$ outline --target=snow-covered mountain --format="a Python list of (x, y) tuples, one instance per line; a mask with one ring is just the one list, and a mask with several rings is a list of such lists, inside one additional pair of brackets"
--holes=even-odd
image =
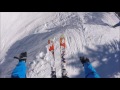
[(12, 71), (18, 62), (18, 60), (13, 59), (13, 57), (20, 54), (21, 52), (26, 51), (28, 52), (27, 66), (28, 68), (27, 73), (27, 77), (30, 78), (50, 78), (51, 71), (50, 68), (50, 63), (52, 60), (51, 56), (47, 49), (48, 45), (47, 46), (48, 39), (53, 38), (55, 43), (55, 58), (56, 62), (55, 64), (57, 72), (57, 78), (61, 77), (61, 66), (60, 53), (59, 38), (61, 34), (65, 34), (67, 46), (66, 51), (66, 55), (68, 76), (71, 78), (84, 78), (84, 70), (82, 65), (80, 61), (79, 60), (79, 56), (87, 56), (90, 60), (92, 64), (100, 75), (103, 78), (120, 77), (120, 27), (113, 28), (111, 27), (120, 21), (118, 16), (113, 12), (1, 12), (0, 14), (1, 18), (0, 43), (0, 77), (3, 78), (9, 78), (11, 74)]

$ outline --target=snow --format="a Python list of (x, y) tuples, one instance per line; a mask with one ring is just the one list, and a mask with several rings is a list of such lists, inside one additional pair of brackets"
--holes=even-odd
[(115, 76), (114, 74), (114, 78), (120, 78), (120, 72), (118, 72)]
[(101, 77), (106, 78), (104, 77), (110, 78), (111, 76), (115, 78), (120, 74), (115, 72), (120, 72), (120, 55), (119, 57), (120, 51), (120, 27), (112, 28), (112, 26), (119, 22), (119, 17), (113, 12), (2, 12), (0, 13), (1, 17), (1, 21), (0, 40), (0, 77), (5, 78), (9, 78), (11, 74), (12, 71), (18, 62), (17, 60), (13, 59), (13, 57), (24, 51), (28, 52), (27, 66), (28, 68), (27, 73), (27, 77), (30, 78), (50, 78), (51, 71), (50, 65), (52, 65), (53, 58), (51, 57), (51, 53), (47, 50), (48, 46), (47, 43), (48, 39), (52, 38), (54, 39), (55, 47), (55, 60), (56, 60), (55, 64), (57, 72), (57, 77), (60, 78), (61, 76), (61, 65), (59, 45), (59, 38), (61, 34), (64, 34), (66, 38), (66, 42), (67, 46), (66, 51), (66, 56), (67, 63), (66, 68), (68, 72), (68, 76), (70, 77), (77, 78), (84, 78), (84, 70), (82, 65), (79, 60), (79, 56), (86, 56), (91, 59), (90, 60), (93, 66), (97, 71), (100, 75)]
[(100, 62), (98, 61), (94, 61), (93, 63), (92, 61), (92, 66), (95, 68), (100, 66)]
[(44, 59), (45, 56), (44, 52), (40, 52), (36, 57), (36, 59), (41, 59), (39, 58)]

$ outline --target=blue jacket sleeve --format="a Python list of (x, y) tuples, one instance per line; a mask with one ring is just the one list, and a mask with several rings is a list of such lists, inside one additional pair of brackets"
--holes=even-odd
[(100, 78), (100, 77), (96, 71), (89, 62), (88, 62), (84, 64), (85, 76), (87, 78)]
[(12, 73), (11, 77), (14, 78), (26, 78), (26, 65), (25, 61), (20, 61), (16, 66)]

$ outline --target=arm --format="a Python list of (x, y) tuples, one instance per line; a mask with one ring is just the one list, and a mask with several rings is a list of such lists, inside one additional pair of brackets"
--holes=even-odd
[(92, 66), (90, 63), (91, 62), (86, 62), (88, 63), (84, 63), (85, 76), (87, 78), (100, 78), (100, 77), (96, 71)]
[(15, 78), (26, 78), (26, 65), (25, 61), (19, 61), (19, 62), (16, 66), (12, 73), (12, 76), (10, 77)]

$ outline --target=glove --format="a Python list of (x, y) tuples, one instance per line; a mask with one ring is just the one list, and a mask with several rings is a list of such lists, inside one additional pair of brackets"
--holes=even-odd
[(80, 57), (80, 60), (83, 65), (85, 64), (83, 63), (90, 62), (89, 59), (83, 56), (84, 57)]
[(27, 52), (22, 52), (24, 53), (21, 53), (19, 57), (14, 57), (15, 59), (19, 59), (19, 61), (25, 61), (26, 63), (27, 56)]
[(19, 59), (20, 57), (19, 61), (25, 61), (26, 63), (27, 56), (27, 52), (24, 52), (20, 54)]

